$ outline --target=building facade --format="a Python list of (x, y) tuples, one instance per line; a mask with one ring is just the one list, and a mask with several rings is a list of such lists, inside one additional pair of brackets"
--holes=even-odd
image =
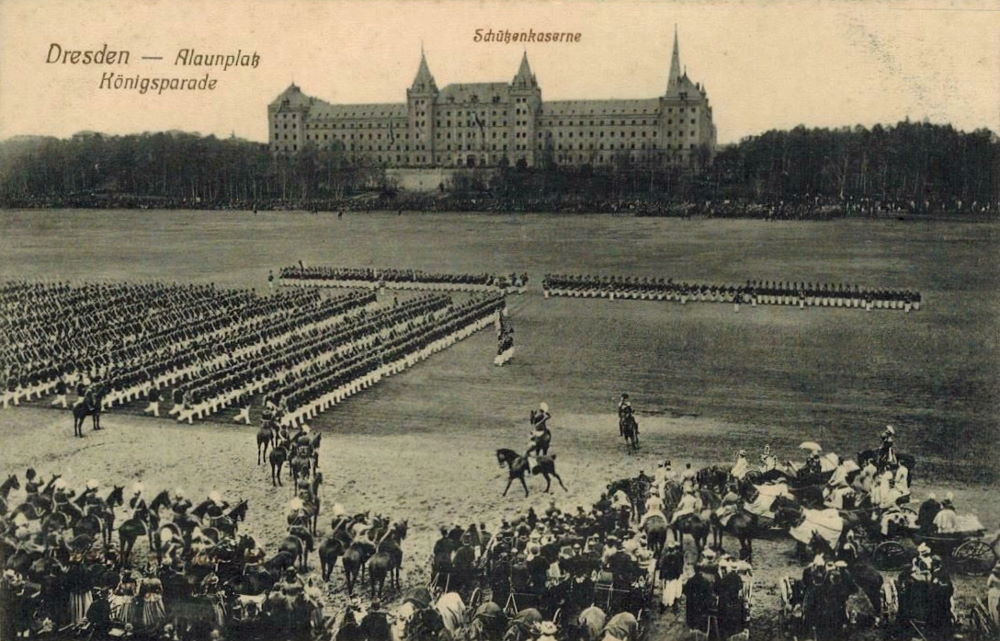
[(540, 87), (525, 54), (511, 82), (449, 84), (439, 90), (423, 52), (415, 79), (406, 93), (406, 102), (393, 104), (332, 104), (305, 94), (293, 83), (268, 106), (269, 146), (274, 154), (295, 154), (309, 146), (322, 150), (339, 150), (349, 161), (389, 167), (492, 167), (504, 165), (543, 166), (704, 166), (714, 154), (717, 135), (705, 86), (691, 80), (681, 66), (676, 32), (666, 91), (660, 96), (648, 99), (543, 101)]

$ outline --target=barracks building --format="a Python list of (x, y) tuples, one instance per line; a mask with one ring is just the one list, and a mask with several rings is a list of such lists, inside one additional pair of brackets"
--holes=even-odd
[(681, 65), (676, 32), (665, 93), (655, 98), (630, 99), (543, 101), (540, 86), (525, 53), (511, 82), (461, 83), (438, 87), (423, 53), (405, 102), (390, 104), (332, 104), (306, 94), (293, 83), (268, 106), (269, 146), (274, 154), (295, 154), (307, 146), (343, 152), (350, 161), (390, 167), (494, 167), (504, 165), (616, 166), (622, 163), (641, 166), (701, 166), (714, 155), (717, 134), (705, 86), (691, 80)]

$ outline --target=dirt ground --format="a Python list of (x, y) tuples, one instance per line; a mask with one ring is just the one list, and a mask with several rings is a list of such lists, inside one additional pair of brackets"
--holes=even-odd
[[(1000, 226), (920, 223), (770, 223), (762, 221), (683, 221), (587, 216), (350, 215), (340, 222), (329, 216), (226, 214), (209, 212), (0, 212), (0, 272), (9, 278), (183, 280), (265, 288), (267, 269), (291, 263), (410, 267), (444, 271), (529, 271), (531, 292), (510, 299), (517, 352), (509, 367), (493, 367), (494, 339), (486, 330), (346, 401), (311, 424), (322, 431), (323, 502), (410, 519), (410, 535), (404, 545), (404, 585), (427, 581), (428, 558), (438, 525), (484, 521), (493, 528), (500, 518), (547, 506), (541, 479), (532, 479), (529, 499), (515, 487), (501, 498), (507, 474), (496, 465), (495, 448), (525, 446), (528, 411), (544, 400), (551, 408), (557, 467), (570, 491), (551, 494), (561, 508), (591, 504), (608, 481), (654, 470), (664, 458), (694, 466), (729, 461), (740, 447), (756, 454), (767, 443), (783, 458), (802, 458), (797, 444), (809, 439), (846, 456), (876, 444), (886, 422), (898, 426), (900, 448), (917, 456), (913, 500), (953, 491), (959, 511), (975, 511), (992, 533), (1000, 522), (998, 443), (1000, 436), (1000, 338), (996, 292), (1000, 290)], [(142, 416), (139, 403), (105, 415), (106, 430), (73, 440), (69, 413), (36, 406), (0, 411), (0, 470), (23, 473), (27, 465), (82, 485), (90, 477), (125, 486), (141, 478), (149, 490), (181, 487), (193, 498), (217, 489), (230, 501), (246, 497), (251, 505), (245, 529), (267, 545), (280, 539), (291, 488), (272, 488), (266, 466), (256, 466), (254, 427), (232, 425), (230, 412), (193, 426)], [(545, 272), (631, 274), (729, 282), (748, 278), (837, 281), (920, 289), (927, 304), (917, 313), (743, 307), (598, 300), (542, 299), (538, 283)], [(800, 571), (789, 538), (756, 541), (753, 639), (779, 639), (777, 581)], [(613, 405), (622, 390), (632, 394), (642, 432), (641, 450), (629, 454), (618, 439)], [(959, 612), (985, 591), (983, 579), (956, 578)], [(652, 638), (682, 638), (682, 627), (667, 613)], [(332, 606), (343, 601), (342, 572), (330, 584)]]

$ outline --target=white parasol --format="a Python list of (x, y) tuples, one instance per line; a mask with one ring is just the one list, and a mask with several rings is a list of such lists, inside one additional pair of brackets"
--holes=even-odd
[(818, 443), (810, 441), (800, 443), (799, 448), (802, 449), (809, 450), (813, 452), (817, 452), (822, 451), (822, 447)]

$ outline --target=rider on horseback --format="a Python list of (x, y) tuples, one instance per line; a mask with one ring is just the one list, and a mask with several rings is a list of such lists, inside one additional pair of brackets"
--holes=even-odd
[(649, 498), (647, 500), (645, 508), (646, 510), (639, 524), (640, 531), (648, 520), (654, 516), (663, 518), (666, 522), (666, 517), (664, 513), (664, 505), (663, 501), (659, 495), (659, 489), (654, 486), (651, 490)]
[(532, 433), (530, 439), (530, 445), (525, 455), (527, 458), (533, 454), (538, 455), (542, 454), (547, 449), (547, 445), (551, 440), (551, 433), (547, 425), (547, 421), (551, 418), (547, 403), (541, 402), (539, 411), (533, 411), (531, 414)]
[(618, 405), (618, 416), (619, 420), (620, 436), (624, 436), (624, 420), (627, 413), (631, 414), (632, 408), (629, 399), (629, 395), (626, 393), (622, 393)]
[(174, 500), (171, 505), (171, 510), (173, 514), (173, 519), (175, 522), (187, 519), (187, 512), (193, 505), (191, 501), (185, 497), (182, 489), (176, 489), (174, 493)]
[(877, 466), (880, 471), (897, 462), (896, 452), (894, 446), (895, 428), (891, 425), (887, 425), (881, 436), (882, 442), (878, 450), (877, 457)]
[(702, 502), (700, 498), (696, 493), (693, 485), (686, 487), (674, 513), (670, 523), (671, 526), (675, 525), (681, 518), (698, 513), (702, 508)]
[(742, 507), (742, 499), (737, 491), (737, 486), (731, 483), (727, 488), (727, 492), (722, 499), (720, 507), (716, 511), (716, 515), (724, 528), (727, 524), (729, 519), (735, 514), (739, 512)]

